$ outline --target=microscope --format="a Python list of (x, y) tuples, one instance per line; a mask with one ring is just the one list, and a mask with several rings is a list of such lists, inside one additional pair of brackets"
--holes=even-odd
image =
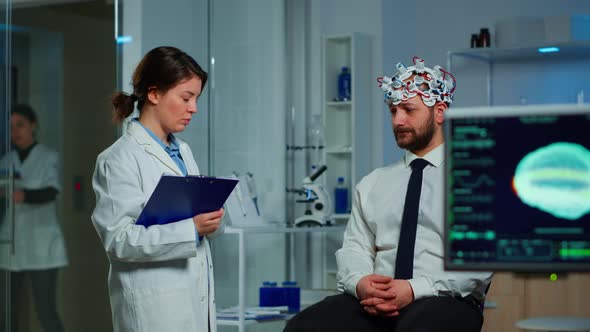
[(314, 182), (321, 174), (327, 170), (327, 166), (323, 165), (318, 170), (308, 177), (305, 177), (302, 183), (303, 189), (296, 192), (305, 195), (305, 199), (297, 200), (295, 201), (299, 203), (308, 203), (311, 207), (306, 210), (304, 215), (300, 216), (295, 221), (296, 227), (325, 226), (331, 225), (330, 217), (332, 212), (330, 197), (322, 185)]

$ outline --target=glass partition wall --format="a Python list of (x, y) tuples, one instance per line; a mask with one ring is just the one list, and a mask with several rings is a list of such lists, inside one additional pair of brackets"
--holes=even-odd
[[(119, 24), (117, 29), (118, 51), (121, 66), (118, 72), (121, 89), (131, 93), (130, 76), (142, 55), (156, 46), (168, 45), (177, 47), (192, 55), (209, 73), (207, 87), (199, 99), (198, 110), (189, 127), (179, 136), (190, 145), (202, 174), (218, 176), (252, 175), (260, 212), (265, 226), (290, 224), (287, 204), (293, 203), (287, 200), (286, 186), (299, 187), (304, 175), (308, 173), (305, 164), (305, 151), (297, 152), (297, 156), (288, 157), (287, 144), (306, 145), (305, 124), (308, 103), (302, 101), (302, 90), (306, 90), (304, 57), (314, 56), (310, 50), (298, 48), (305, 45), (308, 32), (304, 21), (293, 17), (306, 17), (308, 1), (270, 0), (173, 0), (162, 6), (161, 1), (151, 0), (136, 1), (120, 0), (117, 7)], [(302, 242), (290, 236), (279, 232), (272, 234), (246, 234), (244, 250), (240, 253), (236, 235), (228, 234), (212, 241), (217, 308), (234, 307), (238, 302), (238, 284), (245, 287), (245, 301), (247, 306), (258, 306), (258, 290), (263, 281), (275, 281), (280, 283), (296, 275), (305, 274), (310, 259), (291, 269), (286, 265), (296, 252), (307, 257), (315, 255), (305, 250), (304, 245), (311, 241), (317, 243), (316, 237), (303, 236)], [(296, 182), (287, 184), (287, 158), (292, 158), (288, 163), (298, 163)], [(283, 322), (248, 327), (252, 331), (281, 331)], [(296, 118), (298, 133), (287, 143), (287, 127), (295, 121), (286, 117)], [(247, 261), (245, 275), (241, 279), (238, 273), (240, 255)], [(288, 36), (289, 25), (298, 24), (297, 36)], [(236, 326), (220, 326), (220, 331), (234, 331)], [(289, 69), (291, 62), (299, 63), (298, 69)], [(298, 80), (297, 86), (288, 89), (294, 79)], [(311, 287), (304, 279), (301, 287)], [(287, 54), (294, 49), (298, 49), (296, 54)]]
[[(139, 1), (121, 0), (118, 7), (119, 23), (117, 37), (121, 42), (118, 47), (121, 64), (121, 89), (131, 93), (130, 76), (142, 55), (157, 46), (166, 45), (178, 47), (193, 56), (209, 73), (207, 86), (199, 100), (197, 113), (186, 130), (178, 136), (190, 145), (202, 175), (224, 176), (252, 174), (258, 195), (259, 208), (265, 222), (285, 223), (285, 147), (286, 81), (285, 2), (273, 0), (173, 0), (162, 6), (160, 1)], [(255, 235), (248, 239), (245, 254), (250, 268), (246, 271), (245, 280), (247, 305), (258, 305), (258, 287), (265, 279), (285, 281), (285, 236), (281, 234)], [(212, 241), (217, 307), (221, 308), (236, 305), (239, 281), (237, 270), (239, 253), (235, 235), (225, 235)], [(230, 331), (236, 328), (221, 326), (219, 331)], [(272, 257), (262, 254), (270, 249), (273, 253)], [(274, 325), (270, 331), (283, 329)]]
[[(285, 157), (286, 153), (285, 126), (287, 110), (287, 89), (286, 46), (285, 1), (267, 0), (210, 0), (209, 28), (210, 62), (215, 65), (210, 68), (213, 81), (209, 91), (211, 107), (207, 110), (211, 117), (210, 129), (211, 169), (215, 175), (222, 176), (251, 174), (255, 184), (258, 206), (265, 225), (286, 223), (285, 194)], [(238, 305), (239, 284), (244, 286), (245, 306), (258, 306), (258, 290), (264, 281), (274, 281), (280, 284), (287, 279), (285, 262), (286, 234), (244, 234), (244, 252), (239, 253), (238, 235), (228, 234), (213, 240), (213, 249), (218, 309)], [(248, 331), (281, 331), (284, 325), (284, 321), (248, 327)], [(246, 268), (241, 280), (237, 269), (240, 253), (245, 260)], [(244, 327), (220, 326), (219, 332), (242, 331)]]
[[(8, 258), (13, 249), (13, 241), (11, 212), (13, 207), (12, 200), (8, 199), (12, 191), (13, 181), (13, 173), (10, 167), (1, 167), (0, 172), (0, 289), (0, 331), (10, 331), (11, 325), (11, 315), (10, 296), (11, 282), (9, 269), (7, 268), (9, 264)], [(10, 150), (10, 136), (9, 132), (10, 124), (10, 116), (9, 112), (13, 99), (13, 72), (10, 57), (11, 17), (9, 1), (0, 1), (0, 23), (3, 28), (0, 32), (0, 67), (1, 65), (0, 75), (0, 155), (5, 156)]]
[[(109, 96), (115, 89), (114, 5), (106, 1), (14, 1), (0, 1), (2, 9), (2, 65), (0, 150), (1, 204), (3, 218), (0, 222), (0, 257), (2, 300), (0, 316), (0, 331), (112, 331), (106, 280), (108, 272), (106, 257), (90, 221), (90, 215), (94, 206), (91, 179), (97, 154), (116, 138), (116, 128), (111, 122)], [(18, 108), (17, 115), (10, 115)]]
[[(35, 141), (55, 151), (59, 163), (59, 186), (55, 201), (66, 260), (56, 268), (55, 282), (44, 288), (56, 297), (53, 309), (67, 331), (112, 331), (107, 285), (108, 261), (90, 219), (94, 203), (91, 181), (96, 156), (118, 137), (122, 131), (111, 121), (110, 94), (116, 90), (130, 91), (130, 76), (141, 56), (154, 47), (162, 45), (177, 46), (190, 54), (211, 74), (207, 87), (200, 99), (196, 119), (180, 137), (190, 144), (202, 174), (221, 176), (251, 173), (256, 186), (260, 211), (266, 224), (286, 224), (285, 182), (286, 156), (285, 128), (287, 107), (286, 1), (266, 0), (172, 0), (163, 5), (158, 0), (80, 1), (0, 1), (2, 30), (0, 110), (0, 155), (5, 156), (11, 152), (10, 111), (13, 104), (28, 104), (37, 114)], [(8, 268), (1, 268), (0, 332), (50, 330), (40, 318), (32, 279), (27, 268), (18, 270), (24, 273), (16, 290)], [(265, 280), (283, 281), (287, 279), (285, 260), (286, 243), (284, 234), (265, 234), (248, 238), (245, 255), (248, 263), (245, 279), (247, 305), (258, 305), (258, 286)], [(213, 241), (218, 308), (235, 305), (238, 283), (236, 269), (239, 254), (234, 236), (226, 236)], [(10, 213), (15, 207), (12, 199), (14, 174), (4, 167), (1, 171), (1, 191), (2, 227), (11, 224)], [(11, 261), (11, 231), (0, 234), (0, 256)], [(281, 322), (251, 329), (258, 331), (273, 331), (282, 329)], [(20, 294), (18, 304), (11, 306), (11, 292)], [(223, 326), (221, 331), (235, 329)]]

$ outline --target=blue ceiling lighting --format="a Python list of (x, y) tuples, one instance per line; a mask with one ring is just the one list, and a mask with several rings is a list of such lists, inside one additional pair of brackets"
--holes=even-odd
[(132, 42), (132, 36), (119, 36), (116, 38), (116, 42), (119, 44), (129, 43)]
[(557, 47), (541, 47), (543, 48), (538, 48), (538, 52), (543, 53), (549, 53), (558, 52), (561, 50)]

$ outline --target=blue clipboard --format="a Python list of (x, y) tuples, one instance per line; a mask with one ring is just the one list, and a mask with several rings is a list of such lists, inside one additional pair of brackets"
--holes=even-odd
[(146, 227), (157, 224), (166, 224), (190, 218), (198, 214), (216, 211), (222, 207), (238, 182), (238, 179), (226, 178), (220, 178), (204, 176), (188, 176), (184, 177), (163, 175), (160, 179), (157, 185), (136, 222), (137, 225), (142, 225)]

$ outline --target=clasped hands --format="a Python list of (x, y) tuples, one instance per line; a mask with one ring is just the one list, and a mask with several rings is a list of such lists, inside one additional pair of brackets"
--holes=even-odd
[(398, 316), (400, 309), (411, 303), (414, 299), (413, 291), (411, 285), (407, 280), (395, 279), (382, 275), (372, 274), (361, 278), (357, 284), (356, 289), (357, 295), (364, 310), (368, 313), (375, 316), (390, 317)]

